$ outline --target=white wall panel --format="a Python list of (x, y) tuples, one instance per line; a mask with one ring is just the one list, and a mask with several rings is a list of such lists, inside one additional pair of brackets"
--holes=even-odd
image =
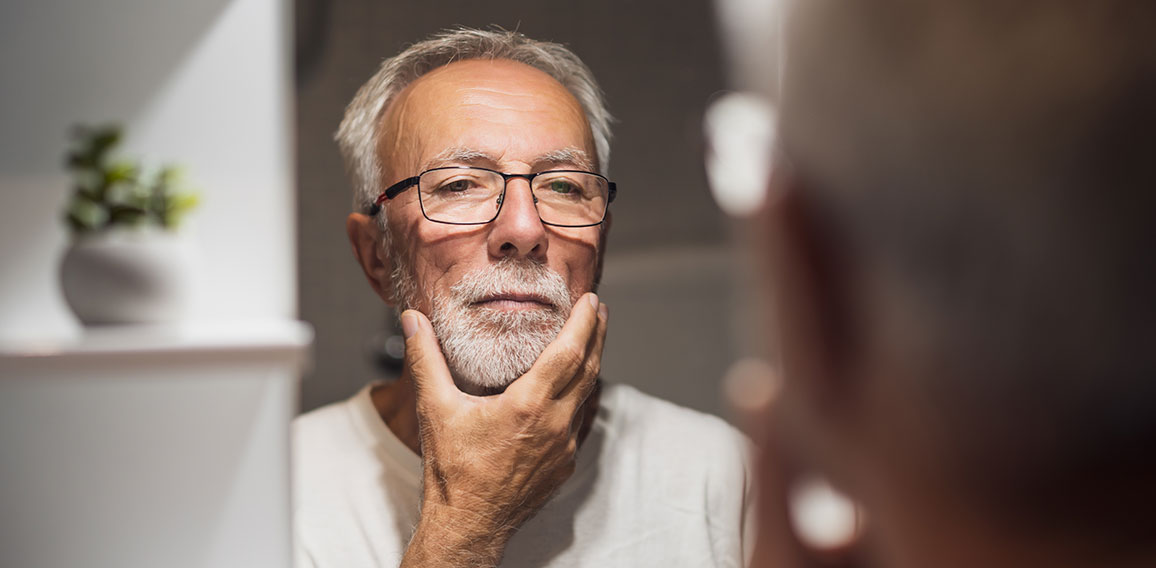
[(172, 0), (96, 0), (84, 2), (42, 0), (0, 4), (0, 197), (0, 340), (19, 340), (75, 334), (77, 327), (59, 292), (55, 272), (68, 238), (60, 216), (70, 185), (62, 164), (71, 124), (119, 121), (129, 129), (125, 155), (146, 157), (151, 165), (170, 160), (186, 166), (191, 183), (201, 189), (202, 204), (185, 227), (201, 254), (191, 313), (201, 320), (287, 318), (296, 313), (289, 65), (289, 11), (283, 0), (214, 0), (191, 2)]

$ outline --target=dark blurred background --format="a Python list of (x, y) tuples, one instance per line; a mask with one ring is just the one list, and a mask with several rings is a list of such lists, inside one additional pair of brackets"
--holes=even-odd
[(435, 31), (452, 26), (486, 27), (496, 25), (569, 46), (591, 67), (606, 93), (615, 123), (610, 175), (619, 185), (601, 295), (612, 311), (603, 369), (606, 380), (633, 384), (647, 392), (709, 413), (724, 414), (718, 381), (747, 342), (739, 325), (747, 315), (736, 300), (732, 284), (741, 274), (729, 247), (731, 227), (708, 193), (702, 162), (702, 113), (711, 98), (723, 89), (724, 79), (712, 4), (706, 1), (672, 3), (659, 0), (601, 0), (581, 2), (507, 1), (503, 2), (449, 1), (403, 2), (298, 0), (296, 7), (296, 98), (300, 315), (317, 329), (314, 365), (303, 384), (303, 411), (349, 396), (368, 381), (390, 377), (390, 370), (372, 361), (394, 332), (396, 316), (374, 295), (354, 261), (343, 228), (350, 207), (350, 189), (333, 136), (347, 103), (383, 60)]

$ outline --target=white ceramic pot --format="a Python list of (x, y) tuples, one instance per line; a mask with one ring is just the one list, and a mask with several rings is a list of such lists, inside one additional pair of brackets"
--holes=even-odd
[(177, 234), (157, 229), (111, 230), (80, 237), (68, 249), (61, 266), (61, 286), (67, 303), (83, 324), (94, 325), (174, 322), (183, 318), (188, 295), (190, 253), (186, 243)]

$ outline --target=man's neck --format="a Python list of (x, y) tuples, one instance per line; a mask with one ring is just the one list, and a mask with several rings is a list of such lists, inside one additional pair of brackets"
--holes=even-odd
[(371, 399), (379, 415), (394, 435), (415, 453), (420, 455), (420, 437), (417, 417), (416, 392), (412, 381), (406, 373), (399, 379), (376, 388), (371, 391)]
[[(412, 381), (406, 372), (399, 379), (371, 390), (371, 399), (379, 415), (394, 435), (416, 454), (421, 455), (420, 434), (418, 426), (417, 403), (416, 392)], [(597, 386), (579, 410), (584, 416), (582, 429), (579, 433), (579, 445), (585, 440), (591, 429), (599, 404), (603, 384), (599, 378)]]

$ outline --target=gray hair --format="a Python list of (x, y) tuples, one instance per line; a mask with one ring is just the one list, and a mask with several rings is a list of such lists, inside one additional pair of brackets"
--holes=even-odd
[[(1156, 440), (1156, 268), (1150, 247), (1156, 240), (1156, 172), (1152, 165), (1156, 134), (1156, 42), (1149, 28), (1156, 12), (1153, 3), (1029, 0), (1011, 3), (946, 0), (864, 2), (802, 1), (798, 22), (823, 22), (791, 34), (783, 82), (782, 139), (785, 151), (805, 178), (814, 214), (833, 227), (863, 265), (885, 274), (925, 329), (925, 343), (905, 342), (908, 361), (927, 361), (917, 389), (937, 413), (937, 424), (962, 485), (975, 488), (994, 509), (1036, 515), (1051, 522), (1084, 522), (1097, 532), (1123, 534), (1112, 506), (1136, 507), (1135, 494), (1119, 488), (1150, 487), (1156, 459), (1148, 450)], [(1088, 506), (1073, 515), (1075, 499)]]
[(382, 167), (377, 152), (382, 114), (392, 100), (411, 83), (432, 70), (456, 61), (472, 59), (506, 59), (526, 64), (546, 73), (566, 87), (582, 106), (593, 135), (599, 170), (605, 175), (609, 165), (612, 116), (607, 109), (603, 93), (589, 68), (571, 51), (561, 44), (535, 40), (515, 31), (459, 28), (445, 31), (411, 46), (399, 54), (384, 61), (376, 73), (361, 87), (348, 107), (335, 137), (339, 145), (354, 186), (353, 210), (364, 210), (370, 207), (381, 190)]

